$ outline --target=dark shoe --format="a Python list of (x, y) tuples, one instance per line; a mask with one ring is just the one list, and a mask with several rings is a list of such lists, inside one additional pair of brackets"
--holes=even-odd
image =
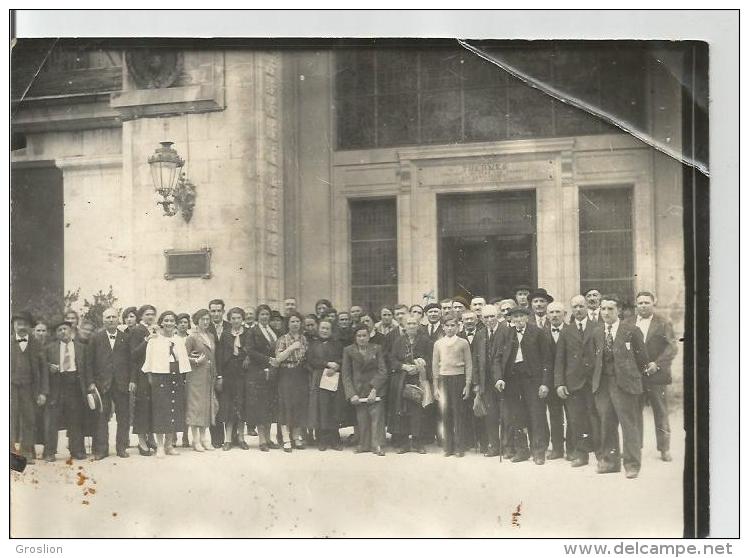
[(366, 453), (370, 451), (369, 449), (361, 448), (362, 447), (357, 447), (354, 451), (355, 455), (356, 454)]
[(411, 450), (410, 449), (408, 446), (402, 446), (404, 447), (400, 447), (396, 452), (396, 454), (400, 454), (399, 455), (407, 453)]
[(287, 453), (291, 453), (292, 451), (292, 444), (289, 442), (285, 442), (283, 445), (283, 451)]
[(343, 445), (339, 443), (337, 444), (332, 446), (331, 449), (335, 451), (342, 451), (343, 449)]
[(576, 458), (574, 452), (568, 452), (565, 456), (565, 460), (570, 462), (575, 460)]
[(498, 457), (500, 454), (499, 450), (490, 446), (487, 452), (486, 451), (485, 457)]
[(184, 448), (190, 448), (191, 446), (187, 437), (185, 436), (183, 439), (181, 446)]
[(571, 461), (571, 467), (576, 467), (574, 468), (586, 466), (589, 464), (589, 460), (587, 455), (583, 456), (580, 456)]
[(423, 447), (425, 446), (416, 446), (415, 449), (416, 453), (421, 454), (425, 454), (427, 453), (425, 448)]
[(639, 470), (635, 469), (627, 469), (625, 475), (627, 479), (633, 479), (637, 478), (639, 474)]
[(465, 455), (463, 451), (459, 451), (455, 453), (455, 455), (456, 457), (461, 458)]
[(564, 453), (561, 451), (554, 449), (552, 449), (552, 450), (546, 453), (546, 459), (551, 460), (560, 459), (564, 457)]
[(249, 430), (248, 435), (251, 436), (255, 437), (258, 436), (258, 433), (256, 428), (253, 428)]
[(266, 444), (260, 444), (259, 449), (263, 452), (269, 452), (270, 450), (269, 446)]
[(274, 450), (279, 449), (280, 446), (274, 442), (270, 441), (267, 442), (267, 447), (270, 449)]
[(524, 450), (522, 450), (518, 452), (509, 460), (513, 463), (521, 462), (526, 461), (530, 459), (530, 454), (528, 450), (522, 451)]
[(327, 451), (328, 447), (326, 444), (321, 444), (318, 446), (318, 450), (321, 451)]
[(545, 456), (543, 455), (538, 455), (533, 457), (533, 460), (536, 465), (544, 465), (545, 463)]
[(515, 451), (513, 450), (505, 450), (502, 454), (502, 458), (505, 459), (511, 460), (515, 455)]
[(124, 449), (120, 449), (122, 450), (117, 450), (117, 456), (121, 458), (128, 458), (130, 457), (126, 450)]
[(232, 446), (231, 442), (225, 442), (222, 447), (223, 451), (227, 451), (231, 450)]
[(381, 447), (377, 447), (374, 451), (373, 453), (378, 456), (385, 456), (385, 452), (384, 451)]
[(302, 450), (306, 449), (306, 447), (304, 443), (300, 442), (298, 443), (294, 443), (293, 447), (298, 450)]
[(85, 460), (86, 458), (86, 454), (84, 453), (78, 453), (74, 454), (71, 454), (71, 458), (75, 460)]
[(250, 447), (245, 441), (241, 441), (239, 444), (239, 447), (243, 450), (249, 450), (250, 448)]
[(157, 445), (154, 440), (149, 439), (147, 441), (147, 447), (154, 451), (157, 449)]
[(143, 456), (152, 456), (153, 454), (153, 450), (152, 452), (151, 448), (144, 449), (138, 445), (138, 450), (140, 455)]
[(661, 460), (665, 462), (670, 462), (672, 461), (672, 457), (669, 451), (665, 450), (661, 452)]
[(109, 454), (95, 454), (94, 456), (94, 460), (102, 460), (109, 456), (107, 455)]
[(621, 471), (620, 466), (618, 466), (609, 462), (604, 461), (597, 463), (597, 468), (596, 472), (599, 474), (604, 474), (617, 473)]

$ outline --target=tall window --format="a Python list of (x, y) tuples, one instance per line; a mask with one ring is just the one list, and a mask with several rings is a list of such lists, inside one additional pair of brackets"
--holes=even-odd
[[(556, 101), (468, 51), (440, 48), (362, 48), (341, 50), (336, 53), (336, 101), (338, 149), (355, 149), (418, 144), (468, 142), (610, 133), (616, 130), (596, 117)], [(644, 125), (645, 107), (644, 103), (646, 66), (643, 49), (557, 45), (552, 47), (536, 47), (489, 49), (492, 53), (526, 73), (586, 102), (602, 107), (609, 112), (638, 126)]]
[(582, 293), (591, 288), (599, 289), (602, 294), (618, 294), (624, 301), (633, 302), (634, 288), (634, 258), (632, 220), (632, 209), (633, 189), (629, 187), (618, 187), (614, 188), (581, 188), (579, 194), (580, 263), (581, 285)]
[(394, 304), (397, 300), (397, 227), (396, 202), (394, 198), (371, 200), (358, 200), (350, 202), (351, 227), (351, 297), (352, 303), (366, 306), (371, 312), (377, 312), (381, 306)]

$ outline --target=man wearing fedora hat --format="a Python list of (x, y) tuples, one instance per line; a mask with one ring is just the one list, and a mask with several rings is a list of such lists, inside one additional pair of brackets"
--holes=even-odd
[(34, 326), (32, 316), (27, 312), (19, 312), (12, 315), (11, 322), (12, 329), (10, 354), (11, 358), (10, 377), (11, 381), (10, 392), (11, 430), (10, 438), (11, 451), (15, 452), (15, 444), (19, 443), (21, 454), (25, 456), (28, 463), (34, 463), (35, 415), (37, 406), (43, 406), (46, 402), (49, 388), (42, 346), (30, 333), (30, 328)]
[(550, 323), (547, 314), (547, 307), (550, 303), (554, 302), (554, 298), (543, 288), (537, 288), (528, 297), (533, 314), (532, 321), (531, 323), (540, 329), (545, 330), (550, 330)]
[(86, 346), (72, 338), (72, 323), (65, 321), (57, 324), (54, 329), (58, 340), (47, 345), (45, 352), (48, 365), (50, 386), (45, 417), (45, 438), (44, 457), (46, 461), (54, 462), (57, 451), (58, 433), (63, 421), (67, 427), (70, 454), (73, 459), (85, 459), (83, 423), (85, 413), (88, 406), (86, 398), (87, 392), (85, 381), (87, 376), (86, 363)]

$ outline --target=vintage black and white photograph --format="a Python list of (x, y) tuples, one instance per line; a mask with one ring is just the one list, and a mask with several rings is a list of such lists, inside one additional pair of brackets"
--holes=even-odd
[(18, 38), (11, 49), (10, 256), (10, 535), (17, 538), (442, 537), (683, 537), (694, 457), (693, 385), (693, 289), (688, 276), (692, 231), (684, 195), (707, 173), (708, 44), (695, 40), (514, 40), (512, 36), (395, 39), (383, 37), (294, 39)]

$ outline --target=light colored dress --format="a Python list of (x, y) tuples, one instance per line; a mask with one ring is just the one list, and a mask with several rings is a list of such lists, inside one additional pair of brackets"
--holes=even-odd
[(218, 409), (218, 402), (215, 391), (216, 371), (216, 349), (212, 335), (193, 331), (185, 340), (185, 347), (190, 356), (193, 352), (204, 354), (206, 358), (199, 366), (191, 362), (192, 368), (187, 375), (186, 417), (185, 421), (188, 426), (207, 427), (215, 424), (215, 419)]

